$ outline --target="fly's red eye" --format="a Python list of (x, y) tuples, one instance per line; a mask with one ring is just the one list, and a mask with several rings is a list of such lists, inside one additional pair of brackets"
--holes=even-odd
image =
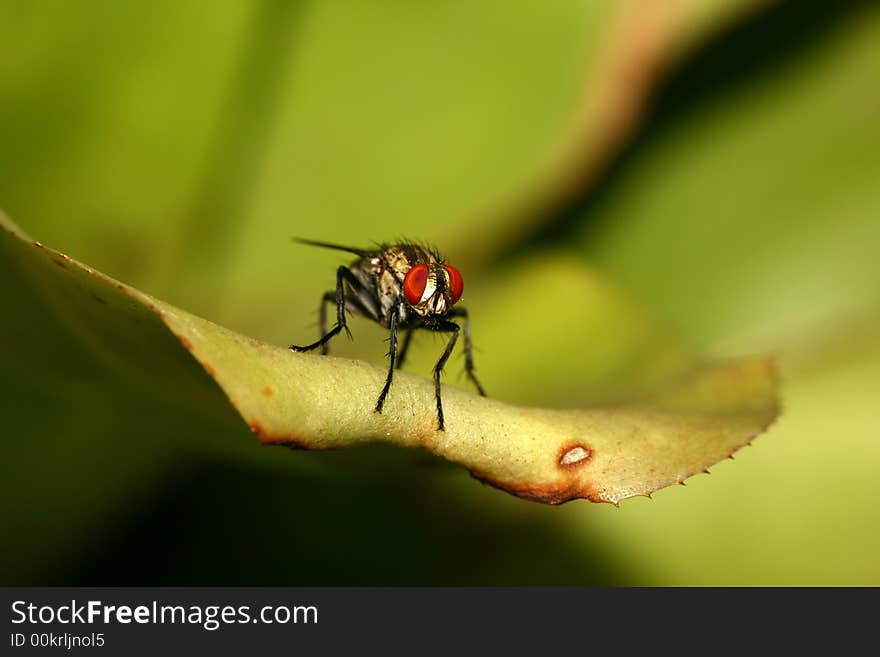
[(405, 276), (403, 284), (404, 293), (409, 303), (415, 306), (419, 303), (427, 285), (429, 267), (425, 264), (419, 264), (412, 267)]
[(458, 270), (450, 265), (443, 265), (449, 275), (452, 297), (452, 303), (454, 304), (458, 302), (462, 295), (463, 291), (463, 280)]

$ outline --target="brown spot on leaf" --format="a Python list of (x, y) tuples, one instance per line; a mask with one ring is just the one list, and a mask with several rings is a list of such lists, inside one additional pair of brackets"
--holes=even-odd
[(271, 397), (273, 393), (272, 389), (268, 386), (267, 386), (263, 388), (262, 393), (266, 398)]
[(204, 369), (211, 377), (216, 378), (216, 370), (213, 366), (208, 363), (203, 363), (203, 367)]
[(267, 446), (278, 446), (298, 450), (309, 450), (310, 448), (304, 444), (292, 438), (287, 438), (285, 439), (273, 440), (272, 442), (264, 443)]
[(187, 337), (181, 335), (177, 335), (178, 338), (181, 343), (187, 350), (191, 351), (193, 350), (193, 346), (190, 340), (186, 338)]
[(592, 460), (594, 453), (591, 447), (584, 442), (572, 441), (562, 445), (557, 452), (556, 457), (557, 466), (561, 472), (561, 481), (543, 484), (532, 484), (524, 482), (500, 482), (473, 472), (474, 477), (494, 487), (528, 500), (554, 505), (561, 504), (576, 499), (586, 499), (596, 503), (603, 502), (618, 505), (615, 501), (606, 497), (601, 490), (597, 489), (591, 481), (584, 481), (582, 468)]
[(577, 499), (586, 499), (592, 502), (601, 503), (609, 503), (618, 506), (613, 500), (605, 499), (600, 492), (587, 482), (582, 482), (572, 478), (558, 484), (534, 485), (506, 482), (498, 482), (475, 473), (471, 473), (475, 478), (491, 486), (525, 499), (546, 504), (557, 505)]
[(67, 265), (62, 262), (58, 260), (52, 259), (52, 262), (57, 266), (63, 269), (67, 270)]
[(249, 427), (263, 445), (270, 446), (282, 446), (294, 449), (309, 449), (309, 446), (302, 441), (293, 436), (288, 435), (282, 436), (276, 436), (269, 433), (258, 420), (250, 421)]
[(103, 298), (98, 295), (94, 293), (91, 293), (92, 298), (99, 303), (106, 305), (107, 302)]
[(38, 241), (34, 241), (33, 243), (36, 247), (41, 249), (45, 249), (45, 247), (42, 243)]
[(581, 443), (569, 443), (563, 445), (560, 449), (557, 456), (557, 462), (560, 468), (568, 470), (585, 465), (592, 457), (592, 451), (589, 446)]

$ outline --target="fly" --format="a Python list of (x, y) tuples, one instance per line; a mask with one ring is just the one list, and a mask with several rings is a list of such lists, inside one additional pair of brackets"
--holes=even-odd
[[(305, 352), (320, 348), (323, 355), (328, 354), (328, 341), (344, 330), (351, 338), (346, 319), (346, 309), (379, 323), (390, 331), (389, 368), (386, 379), (375, 406), (375, 412), (381, 413), (392, 383), (394, 370), (402, 368), (414, 329), (421, 329), (452, 334), (433, 370), (438, 430), (445, 431), (440, 382), (440, 376), (461, 332), (464, 340), (466, 374), (481, 396), (486, 395), (474, 373), (469, 316), (464, 307), (454, 307), (463, 294), (463, 280), (458, 270), (445, 262), (435, 249), (415, 244), (381, 245), (374, 250), (360, 249), (322, 242), (295, 238), (300, 243), (353, 253), (359, 258), (351, 264), (337, 268), (335, 291), (328, 291), (322, 297), (319, 308), (320, 339), (306, 346), (291, 345), (290, 349), (296, 352)], [(327, 331), (327, 302), (336, 303), (337, 324)], [(401, 329), (407, 331), (402, 346), (398, 351), (398, 333)], [(461, 318), (462, 326), (455, 322), (451, 318)]]

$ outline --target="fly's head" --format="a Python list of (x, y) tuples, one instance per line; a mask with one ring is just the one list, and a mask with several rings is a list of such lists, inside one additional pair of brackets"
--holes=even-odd
[(404, 296), (415, 313), (423, 317), (442, 317), (451, 311), (454, 304), (458, 302), (463, 292), (463, 281), (459, 271), (450, 265), (432, 260), (428, 263), (422, 262), (414, 265), (406, 272), (403, 282), (403, 288)]

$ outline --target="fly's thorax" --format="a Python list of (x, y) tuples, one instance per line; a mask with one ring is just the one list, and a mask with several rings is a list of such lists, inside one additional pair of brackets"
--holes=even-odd
[(394, 306), (399, 304), (403, 298), (402, 289), (402, 284), (394, 273), (390, 269), (382, 268), (377, 277), (376, 282), (380, 308), (380, 312), (383, 317), (389, 317)]
[(377, 286), (376, 282), (380, 276), (383, 266), (380, 258), (373, 256), (369, 257), (365, 257), (349, 265), (349, 269), (364, 286), (367, 290), (375, 290)]
[(364, 258), (364, 265), (374, 271), (375, 288), (383, 317), (390, 316), (392, 308), (397, 304), (402, 318), (410, 313), (423, 318), (441, 317), (449, 313), (458, 298), (454, 294), (450, 270), (437, 253), (418, 245), (408, 244), (399, 244), (387, 247), (373, 258)]
[(362, 258), (352, 263), (348, 268), (360, 284), (360, 289), (347, 285), (348, 293), (368, 316), (372, 317), (382, 325), (387, 326), (393, 308), (398, 305), (401, 296), (400, 285), (389, 271), (380, 253), (368, 253)]
[(383, 260), (387, 268), (391, 270), (402, 284), (405, 276), (411, 268), (419, 264), (424, 264), (430, 267), (436, 264), (442, 264), (436, 255), (430, 251), (417, 245), (407, 244), (399, 244), (387, 248), (383, 253)]

